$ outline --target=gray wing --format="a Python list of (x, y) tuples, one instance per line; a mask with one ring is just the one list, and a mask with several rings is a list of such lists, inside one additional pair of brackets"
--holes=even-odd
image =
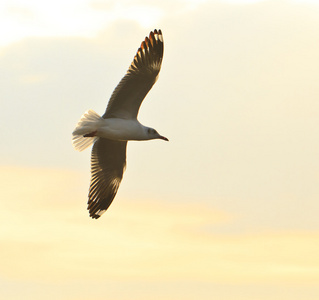
[(95, 143), (92, 149), (91, 160), (91, 180), (89, 193), (88, 208), (91, 217), (97, 219), (105, 212), (112, 202), (118, 190), (124, 171), (126, 163), (126, 149), (127, 141), (115, 141), (102, 138), (99, 138)]
[(160, 70), (163, 56), (163, 39), (161, 30), (155, 30), (149, 34), (141, 44), (126, 74), (122, 79), (113, 92), (104, 115), (103, 118), (113, 118), (136, 119), (141, 104), (144, 98), (156, 81)]

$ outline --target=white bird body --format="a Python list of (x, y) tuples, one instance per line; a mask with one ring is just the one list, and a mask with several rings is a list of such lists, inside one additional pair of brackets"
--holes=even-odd
[(116, 141), (125, 141), (134, 140), (138, 141), (156, 139), (168, 140), (168, 139), (158, 134), (155, 129), (143, 125), (136, 119), (129, 119), (113, 118), (105, 119), (101, 117), (95, 112), (92, 109), (83, 114), (76, 128), (73, 132), (74, 137), (73, 144), (76, 150), (82, 151), (95, 142), (97, 138), (104, 138)]
[(103, 138), (107, 138), (113, 140), (119, 140), (123, 141), (134, 140), (145, 140), (150, 139), (147, 134), (147, 129), (136, 119), (129, 119), (113, 118), (105, 119), (99, 116), (95, 119), (87, 120), (87, 116), (92, 115), (93, 111), (91, 110), (84, 114), (76, 129), (74, 130), (73, 135), (81, 135), (84, 139), (90, 135)]
[(155, 129), (142, 125), (137, 119), (138, 112), (142, 101), (156, 81), (160, 70), (163, 56), (163, 39), (161, 31), (154, 30), (141, 44), (127, 72), (113, 92), (105, 112), (102, 117), (91, 109), (84, 113), (73, 132), (73, 145), (76, 150), (81, 151), (93, 144), (91, 159), (91, 180), (88, 204), (88, 209), (91, 217), (97, 219), (106, 211), (112, 202), (116, 194), (123, 176), (126, 164), (126, 151), (127, 141), (134, 140), (142, 140), (161, 139), (167, 141), (169, 140), (158, 133)]
[(96, 135), (100, 137), (115, 140), (125, 141), (134, 140), (147, 140), (151, 139), (147, 134), (147, 128), (141, 124), (138, 120), (134, 120), (130, 119), (129, 120), (116, 118), (110, 119), (103, 119), (103, 123), (100, 128), (97, 129)]

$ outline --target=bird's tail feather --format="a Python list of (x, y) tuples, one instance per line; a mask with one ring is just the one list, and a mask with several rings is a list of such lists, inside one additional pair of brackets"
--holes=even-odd
[(92, 110), (87, 110), (81, 117), (75, 129), (72, 134), (73, 135), (72, 142), (73, 146), (75, 150), (82, 151), (84, 150), (95, 142), (98, 138), (98, 137), (94, 135), (99, 126), (99, 121), (101, 120), (101, 116), (99, 116), (96, 112)]

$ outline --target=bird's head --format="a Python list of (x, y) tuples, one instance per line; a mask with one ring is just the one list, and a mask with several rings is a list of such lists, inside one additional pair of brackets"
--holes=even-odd
[(166, 141), (170, 141), (167, 138), (159, 134), (155, 129), (147, 127), (146, 130), (147, 135), (148, 139), (161, 139)]

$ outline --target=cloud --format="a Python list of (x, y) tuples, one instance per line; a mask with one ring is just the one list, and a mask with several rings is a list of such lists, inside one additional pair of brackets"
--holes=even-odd
[(36, 0), (26, 2), (20, 1), (4, 1), (0, 13), (1, 19), (0, 23), (2, 27), (9, 28), (2, 36), (0, 42), (0, 47), (16, 42), (22, 39), (33, 37), (86, 37), (96, 37), (101, 28), (111, 26), (115, 23), (129, 20), (139, 26), (146, 28), (152, 27), (159, 24), (164, 14), (169, 13), (173, 8), (174, 13), (178, 13), (193, 10), (201, 3), (206, 1), (198, 1), (188, 0), (172, 2), (168, 1), (164, 1), (160, 3), (152, 1), (99, 1), (84, 0), (76, 1), (70, 0), (53, 2), (48, 5), (43, 5), (43, 2)]
[(2, 262), (1, 277), (23, 280), (59, 281), (82, 280), (111, 280), (128, 282), (141, 280), (154, 281), (164, 278), (169, 281), (182, 280), (192, 280), (216, 283), (300, 283), (312, 283), (319, 279), (318, 245), (316, 242), (319, 236), (318, 232), (269, 232), (247, 235), (221, 235), (204, 230), (208, 226), (222, 226), (233, 222), (235, 227), (237, 220), (226, 212), (217, 211), (203, 204), (179, 205), (169, 200), (153, 199), (142, 200), (118, 198), (104, 217), (96, 221), (89, 218), (85, 208), (85, 196), (82, 176), (72, 171), (45, 169), (37, 169), (2, 167), (0, 171), (2, 196), (0, 218), (0, 232), (1, 256), (7, 258)]

